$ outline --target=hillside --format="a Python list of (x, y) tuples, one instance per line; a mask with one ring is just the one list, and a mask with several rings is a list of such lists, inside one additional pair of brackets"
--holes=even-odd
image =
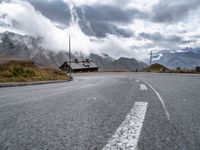
[(61, 50), (57, 52), (52, 51), (44, 49), (41, 47), (41, 43), (43, 39), (39, 38), (37, 38), (37, 39), (30, 36), (17, 34), (16, 33), (8, 32), (3, 32), (5, 33), (0, 33), (0, 57), (24, 59), (28, 59), (32, 60), (35, 64), (47, 67), (56, 68), (56, 69), (60, 67), (60, 66), (64, 61), (68, 60), (68, 53), (64, 51)]
[[(154, 65), (153, 63), (150, 67), (151, 68), (151, 72), (168, 72), (171, 70), (169, 69), (163, 65), (156, 63)], [(146, 72), (150, 71), (149, 70), (149, 67), (148, 67), (143, 70)]]
[(10, 62), (0, 64), (0, 82), (27, 82), (38, 81), (57, 80), (68, 80), (70, 79), (67, 75), (66, 73), (59, 71), (55, 69), (39, 67), (35, 65), (34, 64), (33, 62), (26, 60), (20, 60), (16, 61), (16, 60), (14, 61), (8, 61)]

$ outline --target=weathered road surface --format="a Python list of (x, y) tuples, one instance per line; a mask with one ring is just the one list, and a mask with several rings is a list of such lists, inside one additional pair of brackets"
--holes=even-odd
[(77, 74), (74, 81), (70, 82), (42, 85), (6, 88), (0, 88), (0, 149), (21, 150), (41, 150), (45, 149), (52, 150), (91, 150), (102, 149), (106, 150), (113, 149), (162, 150), (200, 150), (200, 76), (194, 75), (160, 74), (130, 73), (95, 73), (93, 74)]

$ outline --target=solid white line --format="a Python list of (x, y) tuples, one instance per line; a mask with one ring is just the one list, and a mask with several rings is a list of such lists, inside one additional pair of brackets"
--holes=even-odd
[(140, 84), (140, 90), (145, 91), (149, 90), (148, 89), (146, 85), (144, 84)]
[(136, 102), (130, 113), (127, 115), (125, 121), (123, 122), (122, 123), (115, 133), (108, 142), (106, 146), (102, 149), (105, 150), (116, 150), (120, 149), (125, 150), (135, 150), (137, 149), (137, 145), (145, 117), (146, 112), (148, 104), (147, 102)]
[(163, 107), (168, 120), (170, 120), (170, 116), (165, 104), (164, 101), (160, 95), (155, 89), (152, 85), (145, 81), (142, 82), (146, 83), (150, 88), (151, 86), (151, 88), (156, 94), (162, 105), (162, 107)]

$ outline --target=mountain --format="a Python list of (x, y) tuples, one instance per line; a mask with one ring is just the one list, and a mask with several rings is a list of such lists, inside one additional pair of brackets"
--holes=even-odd
[(41, 46), (42, 39), (41, 38), (37, 38), (37, 39), (30, 36), (25, 35), (25, 36), (18, 34), (10, 32), (3, 32), (5, 33), (0, 33), (0, 57), (3, 58), (20, 58), (31, 59), (35, 64), (43, 66), (55, 68), (59, 68), (59, 67), (64, 61), (68, 60), (68, 53), (63, 51), (56, 52), (48, 50), (43, 49)]
[[(34, 38), (30, 36), (17, 34), (10, 32), (0, 33), (0, 58), (11, 58), (28, 59), (32, 60), (35, 64), (48, 67), (57, 68), (65, 61), (68, 60), (68, 53), (61, 50), (56, 52), (42, 48), (41, 44), (43, 39), (41, 38)], [(178, 52), (174, 50), (173, 52), (164, 51), (160, 52), (161, 56), (158, 60), (153, 60), (153, 63), (158, 63), (163, 65), (169, 68), (178, 68), (176, 67), (186, 68), (190, 69), (200, 65), (200, 48), (185, 48)], [(139, 61), (133, 58), (123, 58), (115, 59), (111, 57), (107, 54), (90, 54), (89, 57), (91, 59), (100, 67), (100, 70), (105, 71), (141, 71), (148, 66), (144, 63)], [(76, 55), (77, 59), (77, 57), (83, 59), (85, 56)], [(71, 59), (75, 58), (73, 54)]]
[(115, 59), (111, 57), (107, 54), (90, 54), (89, 58), (91, 59), (100, 67), (100, 71), (141, 71), (146, 67), (148, 65), (143, 62), (137, 60), (133, 58), (128, 58), (122, 57), (118, 59)]
[(200, 50), (198, 49), (192, 49), (188, 50), (184, 49), (186, 51), (178, 52), (172, 52), (174, 53), (167, 52), (161, 53), (162, 57), (159, 57), (161, 58), (152, 62), (154, 63), (158, 63), (163, 65), (169, 68), (173, 68), (173, 69), (178, 67), (191, 69), (196, 67), (200, 65)]
[[(16, 33), (8, 32), (3, 32), (5, 33), (0, 33), (0, 58), (11, 58), (28, 59), (32, 60), (35, 64), (43, 66), (55, 68), (59, 68), (64, 61), (68, 60), (68, 53), (64, 51), (60, 51), (58, 52), (47, 50), (42, 48), (41, 44), (42, 42), (42, 38), (34, 38), (30, 36), (17, 34)], [(105, 71), (136, 71), (136, 70), (140, 71), (147, 66), (145, 63), (135, 60), (137, 59), (131, 58), (125, 58), (115, 59), (106, 54), (101, 53), (103, 54), (98, 55), (96, 54), (90, 54), (89, 58), (93, 60), (100, 68), (100, 70)], [(76, 58), (82, 59), (85, 57), (83, 56), (76, 56)], [(71, 59), (75, 58), (74, 54)]]

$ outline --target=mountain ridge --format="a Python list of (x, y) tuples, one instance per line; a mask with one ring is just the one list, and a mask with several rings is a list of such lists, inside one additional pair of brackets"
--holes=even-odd
[(101, 71), (141, 71), (148, 66), (148, 65), (143, 62), (137, 60), (133, 58), (129, 58), (121, 57), (119, 59), (115, 59), (111, 57), (108, 55), (105, 57), (100, 57), (102, 56), (97, 54), (91, 53), (89, 56), (89, 58), (93, 60), (100, 68)]
[[(47, 67), (58, 68), (60, 67), (63, 62), (68, 60), (69, 57), (68, 52), (61, 50), (57, 52), (49, 50), (42, 48), (41, 43), (43, 39), (41, 38), (33, 38), (32, 36), (22, 35), (10, 32), (3, 32), (5, 33), (0, 33), (0, 40), (1, 38), (0, 47), (0, 57), (22, 58), (23, 59), (24, 58), (32, 60), (35, 64)], [(137, 60), (133, 58), (125, 58), (115, 59), (109, 56), (108, 54), (103, 53), (101, 54), (90, 54), (88, 57), (93, 60), (99, 66), (101, 71), (139, 71), (148, 66), (144, 63)], [(79, 57), (77, 58), (79, 59), (83, 59), (87, 58), (87, 56), (84, 57), (80, 55), (80, 56), (76, 55), (72, 55), (72, 59)]]
[(200, 48), (191, 49), (190, 47), (190, 50), (186, 49), (184, 49), (180, 52), (175, 52), (171, 53), (169, 52), (165, 52), (161, 53), (162, 56), (158, 59), (152, 62), (154, 63), (158, 63), (163, 65), (169, 68), (174, 69), (178, 67), (190, 69), (194, 69), (196, 66), (200, 66)]

